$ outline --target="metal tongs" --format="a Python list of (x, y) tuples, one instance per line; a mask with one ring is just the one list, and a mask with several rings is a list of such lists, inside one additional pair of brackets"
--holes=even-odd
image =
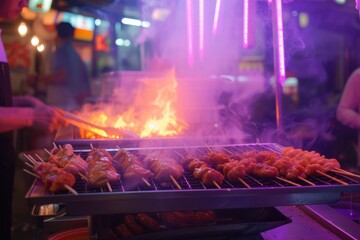
[(138, 136), (134, 133), (130, 131), (125, 130), (112, 127), (102, 127), (89, 122), (81, 118), (74, 114), (57, 107), (54, 107), (56, 111), (58, 111), (67, 121), (70, 124), (80, 128), (94, 133), (100, 136), (108, 138), (138, 138)]

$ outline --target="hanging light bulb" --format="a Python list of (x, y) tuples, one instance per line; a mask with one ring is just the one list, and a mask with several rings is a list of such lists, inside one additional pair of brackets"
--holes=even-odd
[(39, 52), (43, 52), (45, 50), (45, 46), (42, 44), (41, 44), (37, 46), (37, 51)]
[(38, 37), (35, 35), (31, 38), (31, 43), (33, 46), (37, 46), (38, 45), (40, 41)]
[(18, 32), (21, 37), (24, 37), (27, 33), (28, 30), (26, 24), (23, 22), (21, 22), (18, 28)]

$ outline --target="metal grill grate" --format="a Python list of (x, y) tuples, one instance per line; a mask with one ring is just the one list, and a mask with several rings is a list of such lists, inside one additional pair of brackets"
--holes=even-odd
[[(313, 186), (300, 180), (292, 181), (302, 186), (296, 186), (278, 179), (263, 179), (248, 175), (242, 179), (251, 187), (247, 187), (242, 183), (224, 181), (219, 190), (216, 186), (205, 186), (189, 172), (185, 172), (183, 176), (177, 180), (182, 189), (178, 190), (172, 182), (165, 182), (150, 181), (151, 186), (137, 186), (129, 189), (121, 180), (111, 184), (112, 193), (107, 189), (89, 188), (84, 180), (78, 178), (74, 188), (80, 194), (76, 196), (66, 192), (50, 193), (46, 191), (42, 183), (36, 179), (26, 197), (34, 204), (66, 203), (74, 213), (91, 214), (89, 213), (102, 214), (108, 212), (124, 212), (124, 205), (127, 212), (173, 210), (205, 209), (249, 207), (269, 207), (283, 205), (312, 204), (330, 203), (338, 201), (342, 192), (352, 192), (359, 191), (360, 187), (359, 179), (334, 173), (328, 174), (349, 184), (344, 186), (328, 178), (321, 176), (310, 176), (306, 178), (317, 186)], [(191, 147), (145, 148), (127, 149), (142, 159), (146, 154), (156, 151), (164, 151), (171, 155), (174, 159), (179, 160), (188, 153), (194, 156), (200, 156), (209, 152), (209, 147), (199, 146)], [(253, 150), (260, 151), (271, 151), (278, 152), (283, 148), (276, 144), (249, 144), (241, 145), (210, 146), (213, 151), (239, 153)], [(75, 152), (86, 159), (90, 151), (90, 145), (87, 150), (73, 145)], [(118, 148), (107, 148), (111, 155), (116, 154)]]

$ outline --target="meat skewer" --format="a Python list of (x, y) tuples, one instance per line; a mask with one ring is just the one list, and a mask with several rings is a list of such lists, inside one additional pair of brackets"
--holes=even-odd
[[(75, 183), (75, 176), (59, 168), (53, 164), (46, 162), (36, 162), (33, 167), (32, 169), (34, 173), (33, 176), (37, 177), (42, 180), (45, 185), (50, 191), (55, 192), (62, 190), (67, 190), (72, 193), (76, 195), (78, 195), (78, 193), (72, 187)], [(26, 172), (29, 172), (27, 171), (23, 170)]]
[(187, 168), (192, 172), (194, 177), (202, 182), (205, 186), (214, 185), (218, 188), (221, 189), (221, 183), (222, 185), (224, 179), (224, 175), (222, 174), (217, 170), (210, 167), (205, 161), (189, 156), (188, 156), (182, 159), (183, 164), (187, 165)]
[(173, 183), (179, 190), (183, 188), (178, 184), (177, 179), (178, 179), (183, 175), (184, 171), (183, 167), (179, 164), (178, 165), (177, 161), (169, 157), (163, 156), (156, 156), (160, 154), (148, 154), (144, 159), (143, 161), (144, 165), (154, 173), (154, 179), (160, 181), (167, 181), (171, 180)]
[(86, 161), (80, 157), (80, 155), (75, 154), (73, 148), (71, 144), (65, 144), (63, 147), (59, 148), (58, 147), (54, 148), (50, 151), (49, 162), (56, 164), (58, 167), (62, 169), (75, 175), (81, 174), (83, 176), (87, 174), (88, 165)]
[(90, 152), (86, 160), (88, 164), (88, 173), (87, 177), (89, 180), (88, 182), (90, 186), (95, 187), (99, 187), (101, 188), (107, 186), (110, 192), (112, 191), (110, 183), (120, 181), (120, 174), (117, 173), (116, 170), (112, 164), (113, 159), (111, 155), (104, 149), (96, 148), (92, 147)]
[(143, 166), (142, 162), (133, 154), (130, 152), (123, 149), (119, 149), (119, 151), (115, 154), (114, 159), (115, 162), (117, 162), (121, 170), (123, 178), (128, 181), (135, 185), (137, 185), (141, 183), (141, 182), (145, 183), (148, 187), (152, 187), (148, 180), (153, 178), (154, 174)]
[[(85, 176), (87, 173), (87, 167), (88, 169), (87, 162), (79, 155), (74, 153), (72, 145), (68, 144), (65, 144), (63, 148), (59, 144), (59, 148), (54, 142), (54, 148), (50, 151), (45, 148), (44, 149), (49, 156), (48, 162), (49, 161), (55, 164), (60, 168), (79, 176), (86, 181), (88, 181), (87, 177)], [(46, 161), (41, 158), (41, 157), (36, 154), (39, 159), (43, 161)]]
[(239, 181), (248, 188), (252, 188), (242, 179), (246, 175), (246, 171), (245, 166), (238, 161), (230, 158), (226, 155), (221, 153), (219, 153), (212, 152), (207, 155), (201, 158), (208, 162), (224, 175), (229, 181)]

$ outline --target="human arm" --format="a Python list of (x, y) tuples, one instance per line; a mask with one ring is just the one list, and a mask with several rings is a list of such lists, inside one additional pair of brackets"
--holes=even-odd
[(30, 108), (5, 107), (0, 107), (0, 132), (3, 132), (15, 130), (23, 128), (32, 126), (33, 122), (33, 110)]
[(353, 128), (360, 129), (360, 112), (359, 114), (360, 106), (360, 93), (359, 95), (360, 87), (360, 69), (357, 69), (349, 78), (344, 89), (341, 99), (336, 112), (336, 116), (338, 121), (347, 126)]
[(28, 97), (14, 97), (14, 107), (0, 107), (0, 132), (10, 131), (28, 127), (32, 128), (37, 131), (41, 132), (50, 133), (55, 131), (62, 126), (67, 125), (66, 121), (61, 114), (60, 114), (51, 107), (45, 104), (39, 100), (30, 96)]

